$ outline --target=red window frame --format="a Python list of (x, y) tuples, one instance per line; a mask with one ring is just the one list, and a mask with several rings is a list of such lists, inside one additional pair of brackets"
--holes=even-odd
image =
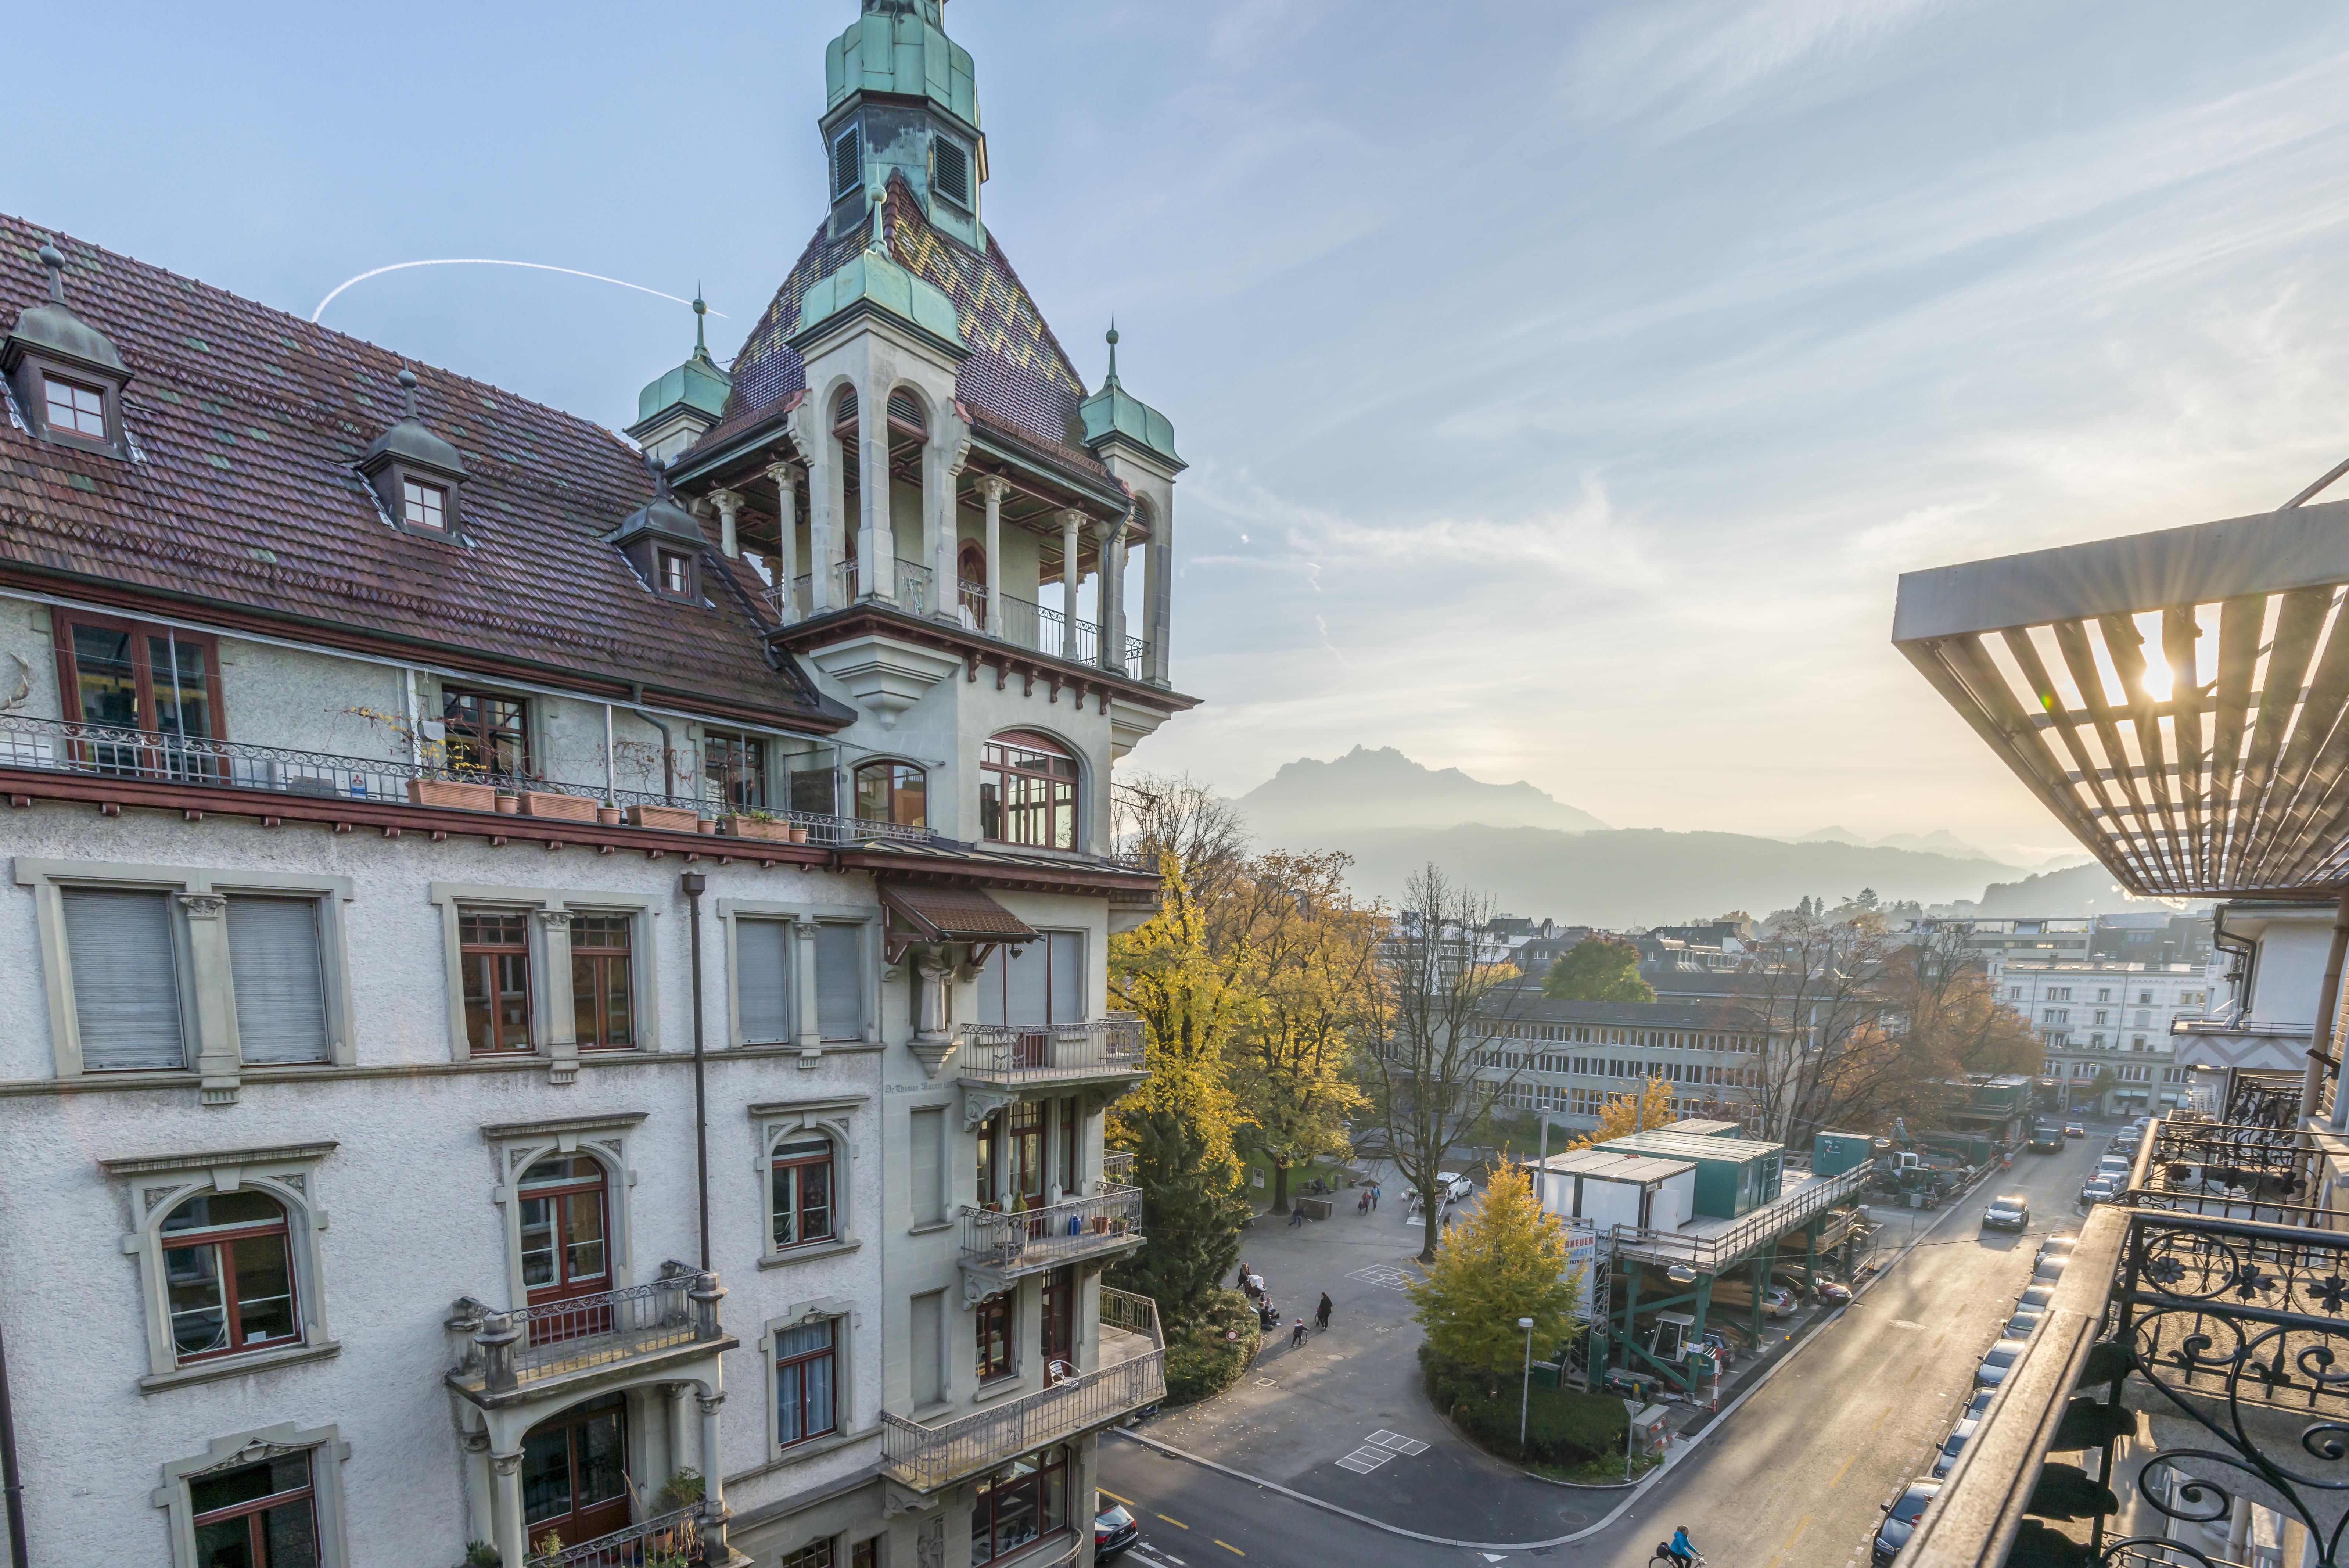
[(993, 737), (983, 746), (981, 775), (981, 823), (983, 836), (989, 840), (1031, 847), (1074, 849), (1076, 839), (1079, 770), (1075, 755), (1059, 742), (1033, 732), (1012, 731)]
[[(303, 1460), (303, 1483), (225, 1506), (194, 1512), (191, 1523), (200, 1536), (209, 1528), (245, 1521), (247, 1562), (274, 1568), (318, 1568), (318, 1534), (315, 1486), (315, 1458), (310, 1450), (212, 1475), (190, 1478), (191, 1507), (194, 1506), (196, 1492), (209, 1484), (215, 1485), (244, 1471), (266, 1469), (290, 1457)], [(312, 1554), (306, 1563), (285, 1562), (273, 1554), (266, 1518), (271, 1512), (298, 1504), (306, 1505)], [(199, 1540), (200, 1552), (205, 1543)]]
[[(544, 1155), (525, 1170), (515, 1191), (524, 1206), (520, 1216), (524, 1284), (529, 1304), (535, 1305), (601, 1293), (612, 1288), (611, 1231), (607, 1174), (592, 1155)], [(552, 1269), (547, 1278), (534, 1284), (530, 1278), (533, 1231), (543, 1230)], [(570, 1161), (570, 1174), (532, 1181), (532, 1173), (557, 1160)], [(596, 1248), (596, 1266), (592, 1272), (577, 1269), (574, 1251), (585, 1245)], [(548, 1204), (546, 1223), (543, 1227), (534, 1221), (530, 1205)], [(593, 1216), (593, 1236), (579, 1231), (583, 1210)], [(575, 1173), (583, 1167), (592, 1173), (584, 1177)]]
[(1041, 1298), (1040, 1349), (1045, 1363), (1061, 1362), (1073, 1366), (1075, 1355), (1075, 1329), (1074, 1308), (1076, 1284), (1074, 1265), (1068, 1265), (1047, 1273), (1041, 1288)]
[(1028, 1199), (1031, 1206), (1041, 1202), (1045, 1189), (1045, 1158), (1047, 1147), (1044, 1106), (1041, 1102), (1025, 1101), (1015, 1104), (1005, 1112), (1007, 1200), (1015, 1195)]
[[(60, 684), (61, 711), (69, 723), (111, 722), (85, 718), (81, 678), (73, 631), (78, 627), (119, 635), (127, 639), (135, 696), (135, 728), (149, 732), (183, 733), (181, 728), (165, 731), (158, 703), (150, 647), (151, 639), (201, 651), (202, 664), (202, 694), (208, 726), (200, 738), (223, 740), (228, 734), (221, 692), (217, 640), (213, 637), (163, 625), (98, 614), (53, 610), (53, 641)], [(184, 726), (185, 715), (180, 714), (177, 722)]]
[[(771, 1234), (777, 1251), (836, 1239), (837, 1197), (834, 1149), (829, 1138), (816, 1135), (779, 1146), (771, 1159), (770, 1177)], [(819, 1195), (811, 1200), (811, 1188)]]
[(461, 775), (522, 779), (532, 777), (530, 707), (527, 699), (505, 697), (470, 688), (449, 686), (442, 690), (443, 743), (450, 770)]
[[(533, 1052), (535, 1012), (527, 916), (523, 911), (460, 907), (460, 957), (469, 1052), (475, 1054), (517, 1054)], [(523, 1014), (518, 1023), (505, 1018), (505, 999), (515, 993), (507, 987), (518, 975)]]
[(1014, 1305), (1012, 1293), (1006, 1292), (984, 1299), (974, 1310), (978, 1380), (983, 1383), (1011, 1375), (1013, 1368)]
[(571, 945), (574, 1038), (579, 1050), (633, 1050), (632, 917), (623, 914), (574, 914), (571, 923)]
[[(1055, 1445), (1003, 1467), (980, 1480), (975, 1490), (970, 1560), (975, 1568), (1028, 1550), (1036, 1542), (1067, 1532), (1071, 1527), (1068, 1490), (1071, 1469), (1067, 1445)], [(1039, 1525), (1035, 1533), (1024, 1539), (1005, 1540), (1002, 1527), (1023, 1501), (1029, 1505)]]
[[(299, 1286), (289, 1220), (282, 1204), (257, 1193), (254, 1197), (274, 1210), (274, 1220), (202, 1226), (179, 1231), (158, 1230), (164, 1256), (167, 1326), (172, 1335), (175, 1359), (180, 1365), (221, 1358), (300, 1343), (304, 1335)], [(180, 1314), (171, 1307), (171, 1253), (202, 1251), (212, 1253), (212, 1280), (218, 1289), (222, 1344), (210, 1349), (182, 1350), (179, 1346), (176, 1320)], [(284, 1271), (286, 1332), (255, 1341), (247, 1337), (243, 1317), (243, 1280), (236, 1254), (240, 1243), (251, 1248), (274, 1240)], [(209, 1195), (200, 1195), (178, 1204), (163, 1222), (168, 1225), (171, 1217)]]
[[(524, 1493), (526, 1548), (533, 1547), (550, 1533), (559, 1535), (567, 1545), (576, 1545), (626, 1528), (630, 1521), (627, 1428), (625, 1396), (615, 1394), (573, 1407), (531, 1429), (524, 1437), (524, 1483), (530, 1480), (529, 1459), (548, 1454), (558, 1433), (564, 1445), (564, 1512), (541, 1511), (536, 1518), (528, 1517), (528, 1492)], [(592, 1429), (599, 1427), (614, 1440), (618, 1462), (594, 1466)], [(616, 1480), (616, 1488), (605, 1496), (583, 1499), (583, 1495), (600, 1481), (608, 1487)]]
[[(822, 1344), (792, 1355), (777, 1354), (774, 1375), (778, 1406), (778, 1446), (783, 1448), (833, 1434), (839, 1429), (838, 1324), (826, 1318), (818, 1324), (802, 1324), (792, 1330), (779, 1330), (776, 1337), (777, 1350), (781, 1351), (787, 1339), (820, 1325), (824, 1331)], [(820, 1364), (829, 1364), (829, 1370), (822, 1381), (820, 1426), (816, 1426), (817, 1383), (810, 1372)], [(785, 1436), (786, 1426), (796, 1427), (795, 1435)]]
[(987, 616), (987, 600), (990, 591), (988, 576), (988, 564), (985, 547), (976, 541), (965, 541), (959, 545), (957, 566), (959, 604), (983, 626)]

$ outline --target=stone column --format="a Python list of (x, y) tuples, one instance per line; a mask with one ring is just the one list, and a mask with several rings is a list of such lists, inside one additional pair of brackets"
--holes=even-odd
[(811, 614), (821, 614), (837, 603), (833, 567), (839, 556), (839, 532), (845, 523), (845, 454), (839, 440), (833, 433), (829, 413), (819, 413), (816, 421), (819, 427), (811, 446), (808, 497), (810, 535)]
[(1058, 656), (1073, 660), (1079, 658), (1075, 644), (1081, 576), (1079, 562), (1083, 514), (1076, 509), (1064, 509), (1060, 514), (1062, 531), (1062, 579), (1064, 604), (1064, 625), (1063, 644)]
[(743, 498), (740, 493), (731, 490), (720, 488), (710, 492), (710, 498), (719, 513), (721, 526), (720, 550), (725, 558), (733, 559), (738, 557), (737, 515)]
[(780, 539), (776, 562), (778, 602), (781, 620), (787, 625), (798, 618), (799, 605), (794, 586), (798, 572), (797, 525), (797, 475), (787, 463), (778, 462), (766, 466), (765, 474), (778, 488), (777, 510)]
[(1009, 492), (1009, 483), (999, 476), (988, 475), (978, 481), (978, 489), (985, 503), (984, 551), (987, 597), (984, 630), (988, 636), (999, 639), (1003, 636), (1001, 535), (1001, 504)]
[(816, 943), (818, 921), (802, 916), (792, 922), (797, 941), (794, 946), (793, 999), (797, 1021), (796, 1044), (802, 1050), (819, 1049), (822, 1044), (820, 1013), (818, 1005)]
[(542, 933), (541, 950), (544, 960), (534, 1008), (543, 1022), (543, 1040), (537, 1043), (546, 1051), (552, 1083), (567, 1085), (575, 1079), (577, 1065), (576, 1025), (571, 980), (571, 913), (564, 909), (541, 909), (535, 913)]
[(693, 1385), (687, 1383), (676, 1383), (664, 1386), (667, 1400), (668, 1469), (671, 1473), (688, 1467), (688, 1427), (691, 1397), (695, 1390)]
[(189, 936), (201, 1104), (223, 1106), (236, 1102), (240, 1085), (240, 1057), (235, 1038), (224, 896), (209, 893), (181, 893), (175, 898)]
[(895, 600), (895, 546), (891, 506), (891, 480), (888, 460), (889, 432), (886, 382), (878, 376), (858, 391), (859, 498), (858, 579), (854, 597)]
[(697, 1402), (700, 1414), (700, 1459), (705, 1486), (703, 1504), (706, 1518), (718, 1518), (723, 1511), (723, 1466), (720, 1442), (719, 1416), (725, 1398), (722, 1392), (697, 1394)]
[(1125, 664), (1123, 638), (1123, 569), (1124, 563), (1124, 525), (1122, 519), (1095, 523), (1095, 534), (1100, 589), (1097, 595), (1100, 627), (1098, 664), (1104, 669), (1123, 673)]
[(506, 1568), (523, 1568), (527, 1562), (528, 1549), (519, 1478), (523, 1454), (519, 1451), (492, 1454), (492, 1514), (494, 1543)]
[(1171, 680), (1168, 644), (1171, 621), (1172, 549), (1173, 536), (1171, 493), (1161, 506), (1153, 511), (1151, 538), (1147, 547), (1144, 590), (1145, 637), (1148, 642), (1145, 678), (1154, 683), (1166, 686)]

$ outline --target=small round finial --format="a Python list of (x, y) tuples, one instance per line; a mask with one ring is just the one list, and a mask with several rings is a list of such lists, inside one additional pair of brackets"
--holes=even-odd
[(697, 295), (692, 303), (692, 308), (697, 316), (702, 316), (707, 314), (708, 307), (698, 287)]
[(62, 269), (66, 264), (66, 257), (53, 244), (45, 242), (37, 252), (38, 259), (47, 267), (53, 270)]
[(48, 293), (51, 302), (62, 305), (65, 300), (63, 272), (66, 265), (66, 257), (53, 243), (44, 242), (37, 251), (38, 258), (48, 272)]
[(1106, 342), (1113, 348), (1120, 341), (1120, 335), (1113, 324), (1109, 329), (1106, 335)]
[(406, 390), (412, 391), (419, 386), (419, 379), (410, 368), (403, 367), (398, 376), (398, 384)]

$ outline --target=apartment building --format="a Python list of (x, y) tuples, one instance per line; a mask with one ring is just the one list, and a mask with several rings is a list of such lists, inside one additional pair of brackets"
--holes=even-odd
[[(2008, 960), (1992, 968), (1991, 978), (1997, 999), (2024, 1018), (2046, 1052), (2043, 1077), (2059, 1096), (2058, 1109), (2093, 1116), (2129, 1115), (2178, 1108), (2188, 1105), (2192, 1085), (2173, 1047), (2172, 1031), (2178, 1020), (2201, 1018), (2210, 992), (2205, 971), (2184, 963), (2157, 966), (2114, 961)], [(2115, 1082), (2103, 1092), (2094, 1086), (2106, 1070)]]
[(1190, 700), (1168, 678), (1175, 456), (1170, 423), (1109, 378), (1089, 392), (984, 224), (975, 70), (931, 0), (870, 1), (827, 52), (819, 143), (833, 201), (730, 369), (698, 348), (645, 389), (633, 446), (585, 421), (13, 217), (0, 217), (0, 1082), (13, 1137), (0, 1202), (0, 1303), (30, 1562), (340, 1568), (698, 1562), (867, 1568), (1090, 1562), (1094, 1435), (1164, 1393), (1154, 1304), (1105, 1287), (1102, 1271), (1145, 1242), (1138, 1199), (1104, 1147), (1103, 1113), (1145, 1070), (1138, 1024), (1104, 1010), (1106, 942), (1153, 912), (1157, 878), (1112, 852), (1112, 764)]
[(1477, 1076), (1501, 1085), (1496, 1104), (1524, 1114), (1549, 1113), (1557, 1125), (1579, 1130), (1593, 1127), (1603, 1106), (1658, 1077), (1674, 1085), (1674, 1114), (1756, 1122), (1764, 1088), (1764, 1046), (1758, 1025), (1723, 1006), (1546, 1000), (1517, 992), (1513, 1000), (1499, 1001), (1488, 1027), (1493, 1044), (1478, 1053)]

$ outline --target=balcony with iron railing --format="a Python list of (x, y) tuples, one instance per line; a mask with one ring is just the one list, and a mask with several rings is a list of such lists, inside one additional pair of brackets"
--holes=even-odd
[(1012, 1091), (1122, 1082), (1142, 1078), (1147, 1072), (1141, 1019), (1131, 1012), (1115, 1012), (1088, 1023), (1044, 1024), (965, 1024), (958, 1029), (957, 1073), (964, 1085)]
[[(0, 713), (0, 774), (11, 770), (99, 782), (120, 780), (188, 789), (229, 791), (250, 802), (271, 796), (379, 805), (429, 805), (441, 811), (474, 810), (483, 816), (597, 823), (599, 807), (616, 825), (693, 834), (739, 815), (721, 781), (709, 777), (682, 781), (676, 789), (655, 792), (585, 784), (423, 761), (359, 758), (321, 752)], [(924, 828), (795, 811), (741, 814), (777, 841), (843, 846), (886, 839), (934, 843), (937, 836)], [(451, 784), (486, 786), (482, 805), (470, 806), (438, 798), (432, 786)], [(221, 810), (255, 809), (223, 802)]]
[(697, 1568), (702, 1562), (705, 1518), (701, 1506), (697, 1504), (653, 1517), (617, 1532), (547, 1553), (533, 1552), (527, 1560), (527, 1568)]
[(965, 1205), (958, 1213), (958, 1235), (963, 1268), (992, 1283), (989, 1294), (1019, 1278), (1074, 1263), (1110, 1262), (1142, 1246), (1140, 1191), (1131, 1187), (1104, 1185), (1098, 1193), (1012, 1212)]
[(2030, 1339), (1900, 1559), (1903, 1568), (2019, 1568), (2040, 1563), (2235, 1563), (2340, 1564), (2349, 1407), (2349, 1215), (2311, 1204), (2317, 1189), (2311, 1152), (2292, 1127), (2158, 1122), (2143, 1144), (2127, 1192), (2090, 1213), (2040, 1328)]
[(1164, 1342), (1154, 1300), (1105, 1287), (1100, 1290), (1098, 1366), (1093, 1372), (1060, 1377), (1042, 1389), (927, 1428), (885, 1411), (882, 1420), (882, 1468), (892, 1479), (917, 1492), (929, 1493), (1028, 1453), (1123, 1419), (1164, 1399)]
[(719, 1323), (719, 1303), (725, 1293), (715, 1275), (670, 1262), (658, 1280), (644, 1284), (500, 1313), (470, 1297), (459, 1300), (447, 1325), (457, 1343), (458, 1363), (445, 1381), (463, 1397), (485, 1408), (550, 1398), (567, 1401), (589, 1384), (608, 1384), (617, 1373), (632, 1378), (673, 1370), (680, 1364), (716, 1355), (737, 1345)]

